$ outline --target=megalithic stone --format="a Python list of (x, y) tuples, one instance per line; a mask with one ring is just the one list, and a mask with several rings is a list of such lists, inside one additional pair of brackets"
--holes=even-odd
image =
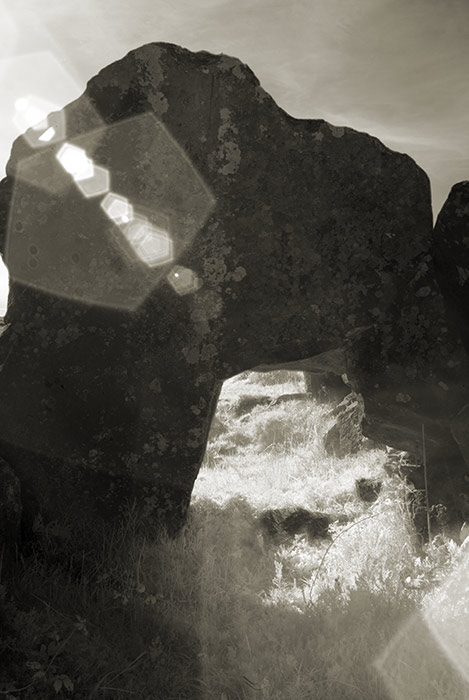
[(62, 140), (17, 138), (0, 189), (0, 225), (2, 248), (12, 278), (6, 329), (0, 339), (0, 433), (3, 453), (38, 506), (53, 516), (59, 508), (79, 518), (115, 513), (132, 497), (175, 529), (182, 522), (201, 461), (221, 382), (244, 369), (311, 359), (341, 356), (350, 386), (363, 395), (367, 435), (402, 449), (421, 449), (421, 424), (425, 423), (429, 448), (445, 452), (451, 442), (450, 419), (469, 401), (467, 387), (461, 380), (465, 358), (458, 336), (450, 329), (433, 269), (430, 191), (427, 175), (407, 156), (390, 150), (372, 136), (316, 119), (295, 119), (284, 112), (262, 88), (251, 70), (236, 58), (188, 51), (170, 44), (149, 44), (133, 51), (92, 78), (82, 96), (63, 109), (63, 118), (46, 122), (66, 124)]

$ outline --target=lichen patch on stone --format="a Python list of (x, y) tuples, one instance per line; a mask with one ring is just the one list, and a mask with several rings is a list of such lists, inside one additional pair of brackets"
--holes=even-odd
[(151, 105), (154, 112), (157, 116), (162, 116), (168, 111), (169, 105), (168, 101), (164, 93), (160, 92), (152, 93), (150, 92), (148, 96), (148, 100)]
[(219, 149), (218, 153), (220, 160), (226, 161), (224, 165), (218, 169), (218, 172), (223, 175), (231, 175), (235, 174), (241, 161), (241, 153), (238, 145), (232, 141), (227, 141)]
[(332, 135), (336, 138), (340, 138), (345, 134), (345, 130), (344, 127), (337, 127), (331, 124), (329, 124), (329, 128), (331, 132)]
[(212, 167), (216, 163), (218, 166), (217, 172), (223, 175), (232, 175), (237, 172), (241, 159), (241, 152), (238, 144), (234, 139), (238, 133), (238, 129), (232, 121), (232, 115), (230, 109), (224, 107), (220, 109), (220, 115), (221, 123), (218, 130), (218, 140), (220, 145), (215, 154), (212, 154)]
[(242, 280), (246, 277), (247, 273), (244, 267), (239, 266), (230, 274), (229, 278), (234, 281), (236, 282), (240, 282)]

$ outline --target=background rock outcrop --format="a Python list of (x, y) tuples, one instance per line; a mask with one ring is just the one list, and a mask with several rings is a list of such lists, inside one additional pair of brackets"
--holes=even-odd
[(422, 423), (425, 429), (432, 484), (443, 478), (439, 458), (450, 455), (453, 475), (460, 481), (465, 467), (450, 428), (451, 419), (469, 402), (466, 355), (456, 332), (451, 329), (433, 267), (429, 178), (407, 155), (393, 152), (372, 136), (319, 120), (294, 119), (276, 105), (247, 66), (231, 57), (191, 52), (169, 44), (147, 44), (92, 77), (83, 96), (62, 110), (67, 134), (60, 140), (16, 139), (0, 191), (1, 247), (12, 277), (6, 329), (0, 340), (0, 450), (31, 495), (31, 506), (57, 518), (59, 511), (83, 520), (116, 515), (128, 500), (136, 499), (148, 516), (159, 518), (174, 532), (183, 521), (202, 458), (222, 381), (244, 370), (261, 366), (289, 366), (307, 371), (345, 373), (353, 389), (364, 397), (364, 433), (375, 440), (414, 452), (422, 451)]
[[(460, 334), (467, 352), (469, 352), (469, 180), (454, 185), (438, 217), (434, 231), (434, 257), (437, 279), (444, 296), (448, 318), (455, 332)], [(467, 464), (469, 464), (469, 404), (465, 405), (452, 420), (452, 432), (465, 458)]]
[(339, 403), (350, 393), (350, 389), (340, 376), (331, 372), (315, 373), (306, 371), (304, 374), (305, 387), (308, 394), (309, 393), (321, 403)]
[(364, 415), (364, 410), (362, 397), (354, 393), (350, 393), (330, 412), (329, 416), (335, 418), (335, 423), (328, 431), (324, 437), (324, 447), (327, 453), (335, 456), (339, 458), (344, 458), (349, 454), (353, 454), (364, 448), (368, 444), (372, 444), (363, 436), (362, 429), (362, 423)]
[(433, 256), (437, 281), (444, 295), (448, 317), (463, 340), (467, 351), (469, 352), (469, 180), (454, 185), (438, 216), (433, 234), (434, 248)]

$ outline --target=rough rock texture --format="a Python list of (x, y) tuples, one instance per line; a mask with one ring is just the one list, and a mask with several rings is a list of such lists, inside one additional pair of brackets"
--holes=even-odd
[[(287, 366), (308, 371), (346, 373), (352, 388), (364, 396), (366, 435), (411, 452), (421, 451), (421, 425), (426, 425), (427, 454), (458, 454), (449, 421), (469, 402), (466, 357), (458, 338), (449, 328), (441, 294), (436, 285), (431, 253), (432, 220), (428, 177), (408, 156), (393, 152), (372, 136), (320, 120), (292, 119), (266, 94), (249, 68), (233, 57), (190, 52), (170, 44), (151, 44), (133, 51), (89, 81), (85, 94), (64, 109), (67, 142), (84, 150), (95, 166), (109, 173), (111, 190), (127, 202), (126, 215), (103, 208), (104, 196), (87, 197), (94, 182), (70, 176), (59, 162), (61, 142), (40, 140), (38, 131), (16, 140), (0, 191), (0, 240), (12, 280), (6, 330), (0, 339), (0, 448), (31, 495), (31, 506), (57, 518), (59, 511), (82, 520), (113, 516), (126, 501), (134, 499), (175, 531), (184, 519), (223, 380), (248, 368)], [(141, 255), (145, 241), (132, 228), (143, 218), (160, 232), (154, 240), (158, 263), (149, 265)], [(437, 500), (441, 471), (437, 460), (430, 473)]]
[(322, 403), (339, 403), (350, 393), (350, 389), (339, 375), (329, 372), (320, 373), (304, 372), (304, 378), (306, 390), (309, 393), (318, 401)]
[(361, 427), (364, 415), (364, 411), (363, 400), (361, 396), (354, 393), (349, 393), (337, 407), (332, 410), (330, 415), (334, 416), (336, 420), (335, 424), (330, 428), (324, 437), (324, 447), (327, 453), (335, 456), (339, 458), (343, 458), (349, 454), (353, 454), (364, 448), (369, 441), (363, 435)]

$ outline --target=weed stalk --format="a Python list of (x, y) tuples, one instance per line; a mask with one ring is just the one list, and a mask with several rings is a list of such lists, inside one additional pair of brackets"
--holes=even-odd
[(425, 503), (427, 523), (428, 537), (430, 543), (432, 539), (431, 528), (430, 515), (429, 498), (428, 489), (427, 466), (426, 454), (425, 437), (425, 427), (422, 423), (422, 452), (423, 458), (424, 480), (425, 499)]

